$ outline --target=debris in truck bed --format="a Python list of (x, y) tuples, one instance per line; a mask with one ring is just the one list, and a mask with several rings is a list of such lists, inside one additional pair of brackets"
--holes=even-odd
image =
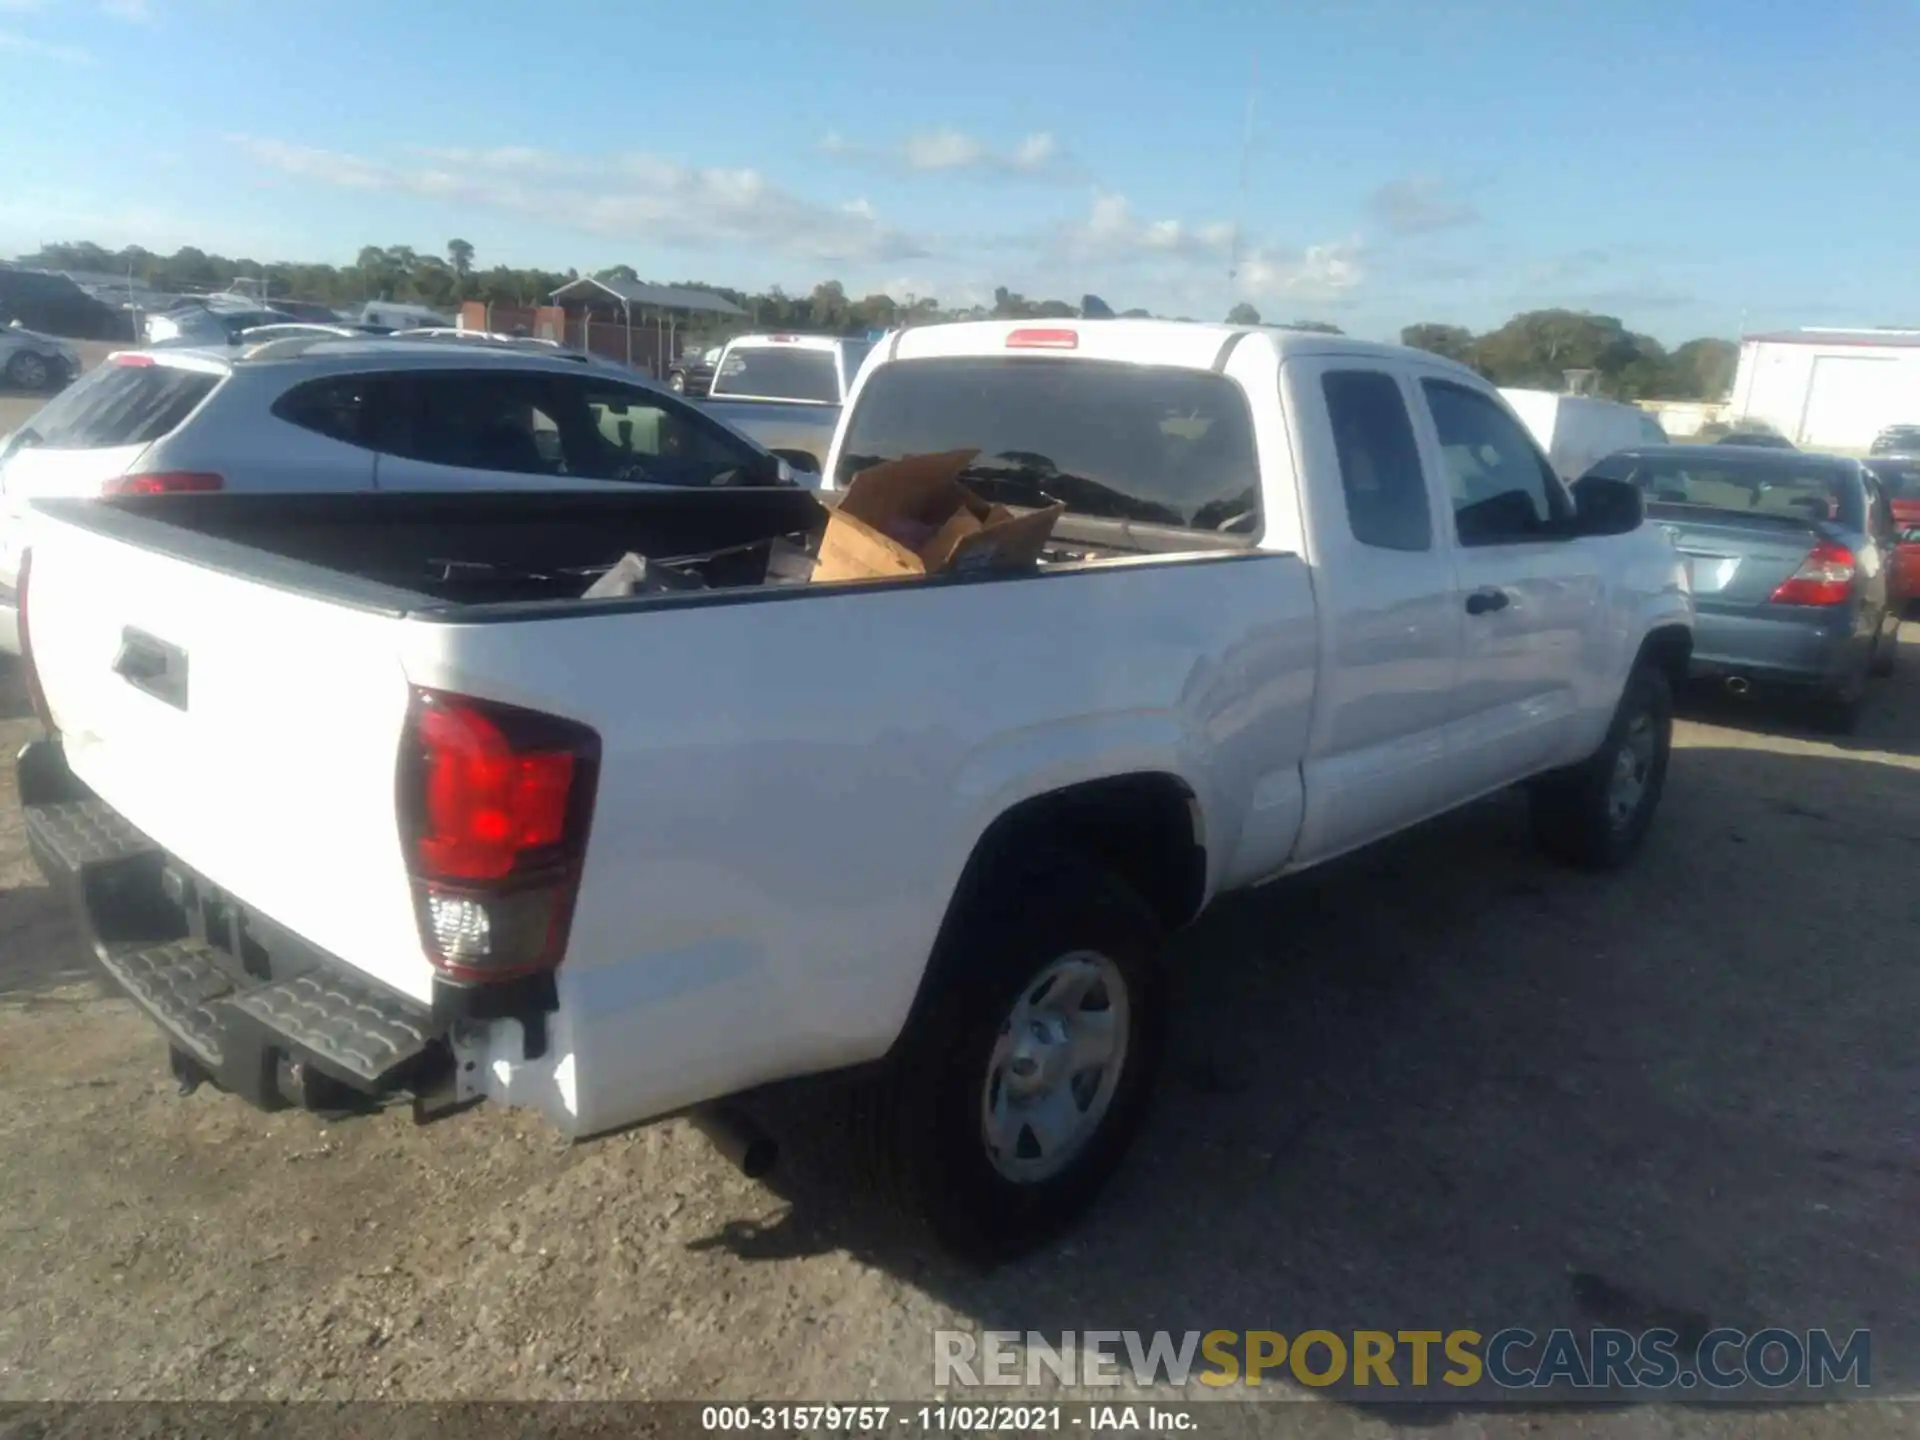
[(581, 594), (583, 599), (601, 599), (656, 593), (707, 589), (706, 582), (696, 573), (629, 552), (610, 567)]

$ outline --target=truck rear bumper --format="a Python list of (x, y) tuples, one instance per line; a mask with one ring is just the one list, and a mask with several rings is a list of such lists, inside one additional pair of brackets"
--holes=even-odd
[(179, 864), (72, 775), (58, 740), (30, 742), (18, 757), (17, 772), (28, 847), (49, 883), (67, 896), (84, 942), (108, 976), (164, 1032), (182, 1081), (208, 1080), (266, 1110), (295, 1104), (328, 1111), (362, 1108), (403, 1091), (414, 1095), (417, 1119), (431, 1118), (463, 1104), (444, 1021), (419, 1002), (387, 992), (341, 963), (284, 933)]

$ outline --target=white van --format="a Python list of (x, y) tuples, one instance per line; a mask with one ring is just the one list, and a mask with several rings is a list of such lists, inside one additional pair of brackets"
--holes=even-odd
[(1589, 396), (1565, 395), (1538, 389), (1503, 388), (1499, 391), (1547, 454), (1557, 473), (1569, 482), (1582, 476), (1596, 461), (1619, 450), (1642, 445), (1671, 443), (1664, 430), (1653, 415), (1633, 405)]

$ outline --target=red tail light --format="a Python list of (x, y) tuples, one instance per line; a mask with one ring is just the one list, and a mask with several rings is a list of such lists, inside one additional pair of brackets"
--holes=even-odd
[(152, 357), (144, 354), (125, 352), (116, 352), (109, 357), (111, 363), (117, 366), (135, 368), (152, 368), (156, 363)]
[(32, 645), (29, 615), (29, 599), (32, 553), (30, 548), (22, 553), (16, 580), (17, 628), (21, 662), (30, 705), (35, 715), (50, 735), (57, 732), (38, 672)]
[(399, 805), (423, 943), (431, 963), (456, 980), (499, 980), (550, 969), (561, 963), (571, 922), (598, 779), (600, 740), (588, 727), (519, 708), (416, 688), (400, 762)]
[(1062, 329), (1018, 329), (1009, 333), (1005, 342), (1006, 348), (1077, 349), (1078, 337), (1076, 330)]
[(119, 476), (106, 482), (103, 493), (110, 495), (146, 495), (176, 493), (199, 493), (222, 491), (225, 479), (219, 474), (203, 472), (154, 472)]
[(1855, 556), (1847, 547), (1823, 541), (1814, 547), (1797, 571), (1777, 588), (1770, 597), (1772, 603), (1817, 606), (1844, 604), (1851, 596), (1856, 568)]

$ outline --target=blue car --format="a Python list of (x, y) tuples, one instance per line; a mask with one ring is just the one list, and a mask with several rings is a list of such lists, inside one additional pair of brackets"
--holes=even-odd
[(1858, 718), (1870, 675), (1891, 673), (1899, 638), (1899, 596), (1893, 584), (1898, 536), (1886, 494), (1856, 459), (1795, 451), (1724, 445), (1670, 445), (1625, 450), (1600, 461), (1589, 473), (1632, 482), (1644, 492), (1648, 518), (1662, 527), (1688, 561), (1697, 612), (1692, 671), (1740, 696), (1755, 691), (1796, 692), (1811, 700), (1827, 729), (1849, 730)]

